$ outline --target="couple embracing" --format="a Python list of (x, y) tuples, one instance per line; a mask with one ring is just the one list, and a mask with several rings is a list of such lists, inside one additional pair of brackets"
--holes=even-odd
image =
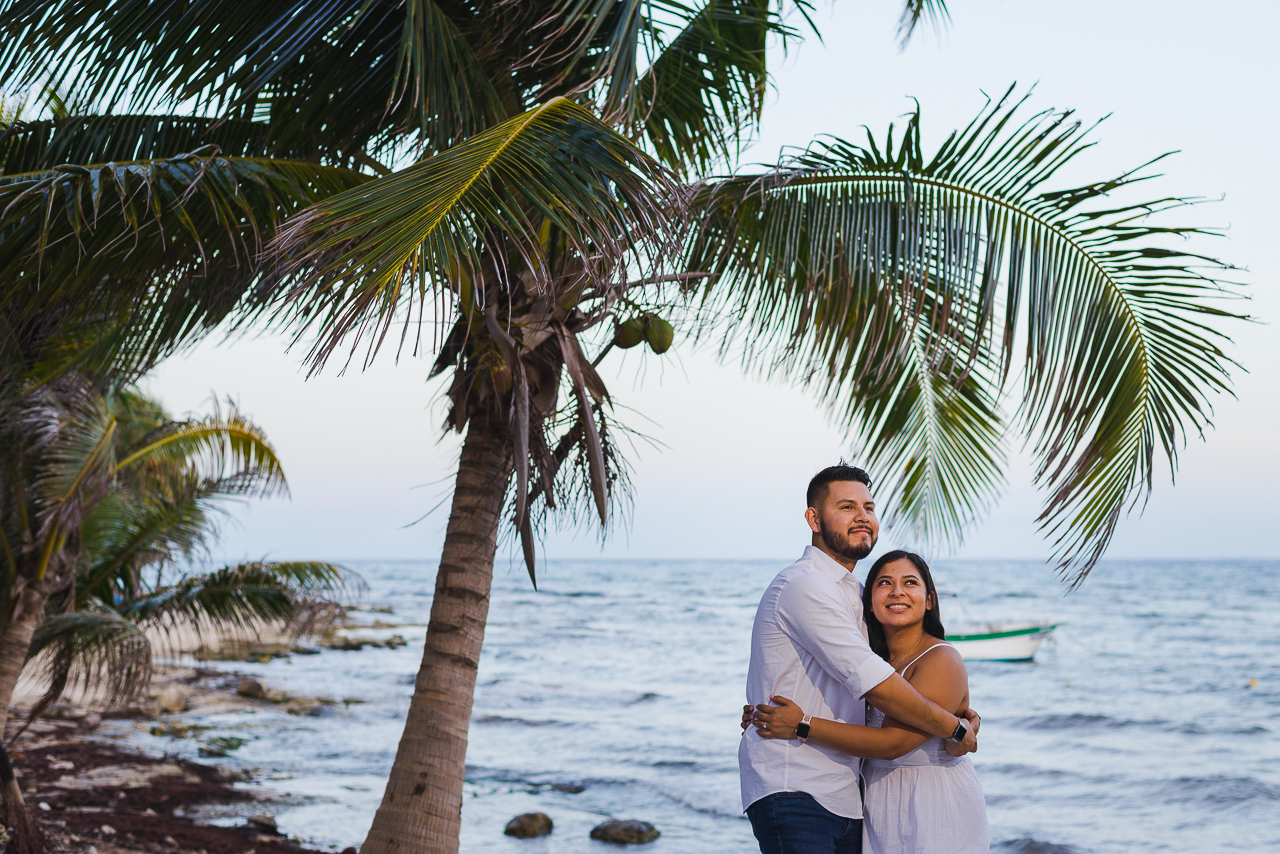
[(873, 565), (863, 586), (853, 573), (856, 563), (874, 550), (879, 530), (867, 472), (843, 464), (820, 471), (808, 485), (806, 517), (813, 539), (798, 562), (783, 570), (766, 589), (755, 617), (743, 723), (746, 728), (739, 751), (743, 804), (763, 854), (986, 854), (989, 848), (984, 798), (968, 754), (975, 750), (979, 717), (969, 709), (967, 672), (959, 653), (945, 641), (936, 591), (926, 562), (915, 553), (888, 552)]

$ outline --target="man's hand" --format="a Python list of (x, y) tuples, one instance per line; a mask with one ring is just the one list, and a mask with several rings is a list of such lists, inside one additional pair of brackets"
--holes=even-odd
[(753, 720), (753, 716), (755, 709), (753, 705), (744, 705), (741, 723), (741, 727), (744, 733)]
[(968, 709), (962, 714), (968, 725), (968, 731), (963, 742), (955, 743), (944, 739), (944, 746), (948, 755), (959, 757), (977, 751), (977, 742), (976, 738), (980, 724), (980, 717), (973, 709)]

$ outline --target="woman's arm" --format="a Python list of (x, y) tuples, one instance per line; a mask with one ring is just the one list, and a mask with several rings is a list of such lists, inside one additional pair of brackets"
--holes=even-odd
[[(917, 748), (931, 737), (929, 733), (910, 727), (888, 717), (882, 727), (865, 727), (816, 718), (811, 721), (809, 740), (854, 756), (871, 759), (895, 759)], [(967, 673), (958, 653), (949, 648), (933, 654), (915, 666), (909, 681), (921, 693), (944, 708), (965, 708), (967, 704)], [(772, 697), (778, 706), (761, 705), (756, 707), (753, 718), (760, 735), (767, 738), (795, 738), (795, 727), (803, 718), (803, 711), (786, 697)]]
[[(858, 757), (868, 759), (892, 759), (903, 755), (923, 743), (930, 735), (895, 728), (891, 729), (848, 724), (813, 717), (810, 724), (809, 741)], [(795, 738), (796, 725), (802, 720), (803, 712), (795, 703), (784, 697), (776, 696), (771, 698), (778, 706), (762, 704), (754, 708), (754, 724), (761, 737), (788, 739)]]
[[(920, 693), (947, 709), (957, 709), (956, 714), (967, 717), (968, 695), (967, 670), (959, 653), (953, 648), (948, 646), (938, 650), (921, 659), (911, 670), (909, 681)], [(888, 716), (882, 724), (882, 729), (913, 734), (912, 744), (904, 753), (916, 748), (929, 738), (929, 734)]]

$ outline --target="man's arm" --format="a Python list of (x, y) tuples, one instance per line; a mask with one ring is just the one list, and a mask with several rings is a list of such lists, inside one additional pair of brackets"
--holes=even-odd
[(862, 633), (862, 628), (850, 610), (848, 602), (835, 583), (818, 571), (798, 575), (790, 579), (779, 595), (777, 612), (781, 625), (788, 636), (814, 658), (817, 664), (840, 683), (855, 697), (861, 698), (874, 686), (894, 674), (893, 668), (870, 648)]
[[(960, 719), (924, 696), (895, 672), (866, 693), (865, 697), (872, 705), (889, 716), (903, 723), (944, 739), (952, 736)], [(977, 749), (976, 735), (972, 726), (966, 723), (967, 732), (961, 744), (969, 753)]]

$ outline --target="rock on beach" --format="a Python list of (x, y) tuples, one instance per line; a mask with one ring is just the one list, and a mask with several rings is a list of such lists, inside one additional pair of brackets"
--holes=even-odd
[(590, 833), (591, 839), (619, 844), (641, 844), (650, 842), (660, 837), (660, 832), (651, 824), (647, 822), (632, 820), (621, 821), (617, 820), (610, 820), (596, 826)]
[(273, 815), (262, 814), (248, 817), (246, 821), (249, 826), (269, 834), (279, 835), (278, 825)]
[(237, 686), (236, 692), (239, 696), (251, 699), (264, 699), (266, 696), (266, 692), (262, 684), (258, 680), (252, 679), (243, 679)]
[(553, 823), (550, 817), (543, 813), (529, 813), (516, 816), (507, 824), (504, 830), (505, 835), (521, 838), (531, 838), (543, 836), (550, 834), (553, 828)]
[(178, 684), (169, 684), (160, 690), (156, 698), (162, 710), (172, 713), (184, 711), (187, 707), (190, 690), (186, 686)]

